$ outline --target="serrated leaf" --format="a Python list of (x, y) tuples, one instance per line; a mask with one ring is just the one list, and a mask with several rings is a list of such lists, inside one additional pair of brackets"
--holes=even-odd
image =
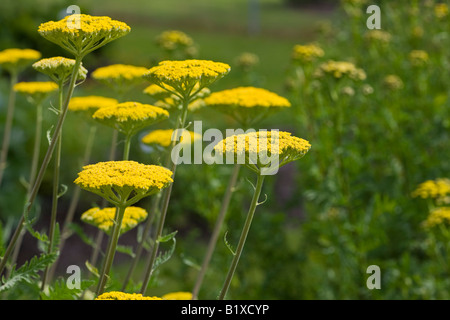
[(2, 279), (2, 283), (3, 283), (0, 287), (0, 293), (10, 289), (19, 283), (24, 281), (30, 283), (38, 280), (40, 276), (39, 276), (38, 272), (43, 270), (55, 261), (57, 257), (56, 253), (53, 252), (49, 254), (41, 254), (39, 257), (35, 256), (30, 260), (28, 261), (18, 269), (16, 270), (14, 265), (8, 280), (4, 276)]
[(88, 261), (86, 261), (85, 264), (89, 272), (90, 272), (95, 276), (98, 278), (100, 277), (98, 270), (95, 266), (94, 266)]
[(133, 258), (135, 257), (135, 253), (133, 251), (133, 247), (131, 246), (117, 245), (116, 247), (116, 251), (122, 253), (126, 254), (132, 257)]
[(157, 241), (160, 243), (168, 242), (169, 241), (173, 239), (174, 239), (174, 238), (178, 231), (175, 231), (169, 234), (164, 236), (160, 236)]
[(173, 242), (172, 244), (168, 250), (164, 252), (161, 252), (156, 259), (153, 267), (153, 271), (155, 270), (161, 265), (168, 261), (172, 256), (175, 250), (176, 244), (176, 240), (173, 236), (172, 241)]

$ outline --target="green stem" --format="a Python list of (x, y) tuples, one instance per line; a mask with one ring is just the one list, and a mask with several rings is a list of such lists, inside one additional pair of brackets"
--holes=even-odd
[(98, 285), (96, 292), (96, 296), (102, 294), (113, 262), (119, 237), (120, 235), (120, 231), (126, 207), (127, 206), (121, 205), (116, 207), (116, 214), (114, 222), (114, 226), (110, 237), (111, 239), (109, 247), (106, 256), (105, 262), (103, 266)]
[(0, 155), (0, 187), (2, 182), (4, 171), (6, 168), (6, 163), (9, 147), (13, 122), (14, 115), (15, 103), (16, 94), (13, 88), (16, 83), (17, 83), (18, 79), (18, 73), (12, 70), (10, 78), (10, 90), (8, 103), (6, 120), (3, 139), (2, 145), (2, 149)]
[(241, 254), (243, 250), (255, 211), (262, 188), (264, 180), (264, 175), (259, 174), (257, 180), (252, 200), (242, 232), (239, 241), (238, 245), (231, 264), (225, 281), (222, 289), (219, 296), (218, 300), (223, 300), (225, 297), (229, 288), (232, 279), (238, 264)]
[[(58, 206), (59, 190), (59, 182), (61, 161), (62, 145), (62, 131), (57, 139), (58, 139), (54, 161), (53, 185), (52, 198), (52, 203), (50, 224), (49, 231), (49, 243), (47, 251), (50, 253), (53, 251), (56, 222), (57, 210)], [(60, 116), (62, 115), (63, 97), (63, 84), (59, 82), (59, 108)], [(48, 264), (43, 274), (42, 280), (41, 291), (43, 291), (45, 287), (47, 280), (49, 272), (50, 267)]]
[[(158, 239), (162, 234), (163, 229), (168, 207), (173, 184), (173, 182), (165, 191), (163, 197), (163, 202), (160, 217), (158, 224), (157, 231), (154, 238), (154, 243), (151, 254), (149, 257), (146, 269), (143, 283), (141, 289), (141, 294), (145, 294), (153, 271), (153, 267), (156, 260), (157, 254), (159, 247), (159, 243)], [(190, 99), (188, 95), (183, 96), (183, 106), (181, 114), (178, 120), (177, 129), (184, 129), (187, 116)], [(176, 159), (173, 159), (171, 169), (172, 173), (172, 179), (175, 180), (175, 174), (177, 165), (178, 155), (176, 155)], [(173, 141), (171, 151), (175, 146), (177, 141)]]
[(70, 81), (68, 93), (60, 116), (50, 143), (35, 181), (24, 207), (24, 210), (18, 225), (10, 242), (0, 263), (0, 274), (2, 273), (13, 250), (18, 237), (22, 229), (25, 218), (29, 213), (36, 197), (52, 155), (56, 146), (58, 138), (61, 132), (65, 118), (67, 114), (68, 106), (73, 93), (81, 62), (82, 57), (76, 57), (72, 75)]
[(233, 168), (233, 171), (228, 184), (216, 222), (210, 239), (208, 245), (206, 253), (199, 273), (196, 280), (192, 294), (192, 300), (196, 300), (205, 275), (211, 258), (214, 251), (221, 228), (230, 202), (231, 196), (234, 190), (237, 180), (239, 173), (240, 165), (236, 163)]

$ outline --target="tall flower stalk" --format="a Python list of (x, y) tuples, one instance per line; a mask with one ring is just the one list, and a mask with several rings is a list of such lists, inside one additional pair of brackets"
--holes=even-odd
[(266, 175), (274, 175), (283, 165), (301, 158), (307, 153), (311, 146), (308, 141), (294, 136), (287, 132), (273, 131), (262, 131), (230, 136), (218, 143), (214, 148), (218, 156), (223, 156), (228, 155), (232, 156), (237, 163), (241, 163), (248, 168), (257, 174), (257, 180), (252, 199), (236, 250), (233, 254), (233, 258), (218, 299), (223, 300), (226, 296), (240, 259), (251, 225), (256, 210), (264, 181)]
[[(186, 121), (190, 104), (202, 90), (217, 80), (229, 73), (230, 66), (224, 63), (217, 62), (206, 60), (195, 60), (173, 61), (168, 60), (161, 62), (144, 74), (144, 78), (166, 90), (171, 93), (179, 99), (181, 107), (181, 111), (177, 121), (175, 129), (178, 136), (173, 142), (171, 148), (171, 155), (186, 125)], [(163, 231), (166, 216), (169, 204), (172, 187), (171, 184), (164, 193), (162, 197), (162, 205), (161, 212), (154, 237), (154, 243), (146, 266), (143, 283), (141, 289), (141, 293), (145, 294), (154, 269), (155, 264), (159, 247), (159, 241)], [(172, 159), (171, 169), (174, 180), (178, 159), (178, 153)]]
[(79, 73), (82, 60), (87, 54), (99, 48), (108, 43), (129, 33), (130, 27), (122, 22), (114, 20), (108, 17), (98, 17), (81, 14), (74, 14), (56, 22), (51, 21), (41, 24), (38, 29), (41, 36), (65, 49), (72, 54), (75, 58), (73, 69), (70, 79), (66, 96), (48, 148), (33, 186), (25, 204), (22, 216), (6, 250), (0, 265), (0, 274), (2, 273), (11, 254), (36, 197), (45, 173), (58, 141), (67, 113), (69, 103), (72, 96)]

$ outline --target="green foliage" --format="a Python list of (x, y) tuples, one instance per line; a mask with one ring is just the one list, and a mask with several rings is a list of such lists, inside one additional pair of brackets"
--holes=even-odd
[(94, 284), (96, 282), (93, 280), (81, 280), (79, 288), (69, 288), (66, 283), (65, 279), (59, 279), (54, 281), (53, 285), (48, 287), (48, 293), (41, 293), (40, 298), (43, 300), (78, 300), (83, 292)]

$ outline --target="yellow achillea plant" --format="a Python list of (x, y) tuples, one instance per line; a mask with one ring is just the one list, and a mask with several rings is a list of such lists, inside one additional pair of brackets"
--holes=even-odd
[[(217, 144), (213, 149), (220, 155), (228, 154), (234, 157), (237, 163), (241, 163), (252, 170), (257, 174), (257, 179), (253, 196), (244, 226), (242, 230), (238, 245), (235, 252), (233, 252), (233, 258), (220, 294), (219, 299), (223, 300), (227, 293), (244, 247), (256, 208), (260, 203), (258, 202), (264, 180), (265, 175), (272, 174), (278, 170), (278, 168), (292, 161), (300, 159), (308, 152), (311, 147), (310, 143), (303, 139), (293, 136), (288, 132), (271, 131), (266, 131), (252, 132), (245, 134), (231, 136), (224, 139)], [(264, 172), (268, 165), (274, 165), (265, 161), (271, 156), (275, 156), (276, 169), (270, 168), (268, 172)], [(243, 162), (239, 162), (239, 156), (243, 158)], [(274, 161), (273, 157), (270, 161)]]
[(375, 42), (385, 44), (389, 43), (391, 41), (392, 35), (388, 32), (381, 30), (373, 29), (375, 30), (370, 30), (366, 32), (364, 36), (366, 40)]
[(127, 293), (116, 291), (110, 291), (112, 292), (107, 292), (100, 295), (95, 298), (95, 300), (164, 300), (161, 298), (157, 297), (143, 296), (142, 294), (132, 293)]
[(185, 33), (181, 31), (177, 30), (168, 30), (163, 32), (156, 37), (156, 42), (163, 48), (167, 50), (176, 50), (179, 46), (184, 47), (190, 46), (194, 44), (193, 39)]
[(83, 189), (89, 191), (102, 197), (117, 208), (114, 219), (113, 229), (110, 235), (110, 242), (101, 273), (97, 288), (97, 295), (101, 294), (106, 284), (106, 281), (113, 262), (122, 224), (124, 217), (126, 208), (132, 205), (143, 198), (154, 194), (167, 187), (173, 182), (172, 176), (173, 172), (161, 166), (153, 165), (147, 165), (132, 161), (127, 161), (110, 161), (84, 166), (82, 171), (78, 173), (78, 178), (73, 182)]
[(192, 293), (190, 292), (184, 292), (180, 291), (182, 292), (173, 292), (165, 294), (162, 297), (163, 300), (192, 300)]
[(112, 19), (106, 16), (93, 16), (82, 14), (74, 14), (57, 21), (51, 21), (43, 23), (39, 26), (38, 31), (42, 36), (53, 43), (57, 44), (77, 57), (85, 55), (95, 50), (108, 43), (129, 33), (131, 29), (126, 23)]
[(425, 221), (423, 222), (423, 226), (428, 229), (438, 226), (444, 223), (450, 223), (450, 207), (440, 207), (432, 209), (429, 215)]
[(302, 64), (310, 63), (316, 60), (316, 59), (324, 56), (324, 51), (322, 48), (315, 44), (310, 44), (302, 45), (298, 44), (293, 47), (291, 55), (291, 59), (295, 62)]
[(73, 97), (70, 102), (68, 107), (70, 111), (77, 112), (85, 112), (93, 116), (94, 112), (101, 108), (113, 106), (117, 105), (118, 101), (116, 99), (102, 96), (91, 95), (89, 96), (85, 96)]
[(49, 81), (44, 82), (20, 82), (14, 85), (13, 90), (27, 96), (33, 101), (37, 103), (43, 100), (51, 93), (58, 89), (58, 85), (56, 83)]
[(285, 98), (263, 88), (249, 87), (239, 87), (213, 93), (204, 99), (205, 105), (213, 108), (232, 117), (241, 125), (247, 128), (252, 124), (271, 113), (286, 108), (291, 107), (291, 103)]
[(423, 66), (427, 64), (429, 59), (429, 56), (427, 52), (423, 50), (412, 50), (409, 54), (408, 59), (409, 57), (410, 64), (414, 66), (419, 67)]
[[(54, 57), (42, 59), (34, 63), (32, 66), (35, 70), (47, 75), (54, 81), (59, 84), (65, 84), (69, 80), (73, 70), (76, 60), (58, 56)], [(88, 71), (80, 64), (78, 75), (78, 81), (86, 79)]]
[[(163, 147), (168, 147), (172, 144), (173, 140), (177, 135), (174, 135), (174, 129), (161, 129), (159, 130), (155, 130), (150, 132), (141, 139), (142, 142), (146, 144), (155, 144), (159, 145)], [(183, 142), (183, 135), (180, 136), (180, 143), (193, 143), (197, 139), (202, 139), (202, 135), (191, 131), (188, 131), (191, 137), (191, 141), (187, 141)]]
[(328, 75), (336, 79), (340, 79), (346, 77), (353, 80), (366, 80), (366, 74), (364, 70), (356, 67), (353, 63), (345, 61), (338, 61), (330, 60), (318, 66), (320, 67), (315, 71), (315, 77), (323, 77)]
[(443, 199), (450, 194), (450, 179), (446, 178), (438, 178), (434, 180), (428, 180), (418, 185), (418, 187), (411, 193), (412, 197), (419, 197), (423, 199), (429, 198), (436, 199)]
[(445, 3), (439, 3), (434, 6), (434, 10), (435, 16), (439, 19), (443, 19), (448, 16), (449, 12), (449, 8), (447, 4)]
[(389, 89), (393, 91), (396, 91), (402, 89), (404, 86), (404, 84), (400, 77), (399, 77), (396, 75), (387, 75), (383, 80), (383, 85)]
[(107, 66), (98, 68), (92, 72), (92, 77), (96, 80), (114, 89), (118, 94), (122, 95), (129, 89), (134, 85), (138, 84), (143, 81), (142, 76), (148, 69), (144, 67), (122, 64), (115, 64)]
[[(81, 220), (102, 230), (109, 235), (113, 228), (114, 219), (116, 211), (116, 207), (109, 207), (101, 209), (97, 207), (94, 207), (84, 212), (81, 216)], [(130, 206), (125, 209), (125, 211), (120, 230), (120, 235), (134, 228), (141, 222), (147, 218), (148, 214), (146, 210), (142, 208), (138, 207)]]

